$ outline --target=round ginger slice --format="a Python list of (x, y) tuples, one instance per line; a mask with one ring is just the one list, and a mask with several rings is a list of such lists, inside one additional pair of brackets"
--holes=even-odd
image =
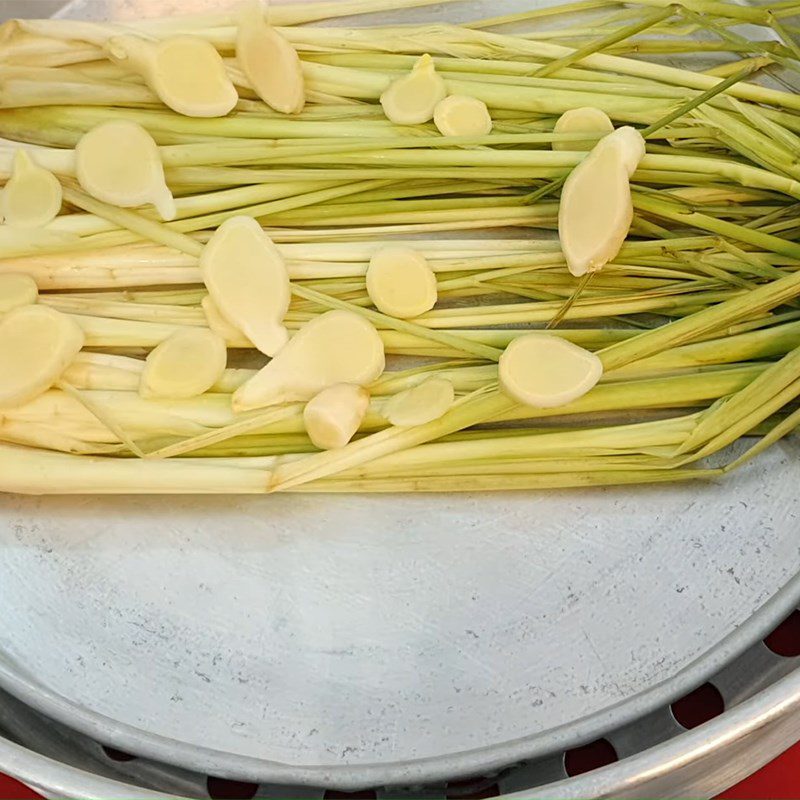
[(12, 408), (28, 402), (52, 387), (82, 348), (84, 341), (83, 331), (71, 317), (46, 306), (35, 304), (18, 308), (5, 315), (0, 322), (0, 408)]
[(36, 164), (24, 149), (17, 149), (14, 155), (13, 172), (0, 196), (0, 213), (8, 226), (17, 228), (32, 229), (44, 227), (58, 215), (62, 204), (62, 188), (57, 176)]
[[(560, 116), (554, 127), (554, 133), (565, 134), (571, 134), (588, 133), (606, 135), (614, 131), (613, 123), (606, 113), (595, 107), (581, 107), (568, 110)], [(553, 140), (552, 149), (556, 151), (591, 151), (596, 144), (598, 139), (592, 139), (563, 142)]]
[(76, 175), (81, 186), (87, 193), (104, 202), (121, 207), (134, 207), (152, 203), (164, 221), (174, 219), (176, 212), (174, 199), (166, 184), (160, 152), (156, 143), (148, 132), (138, 123), (123, 120), (102, 123), (88, 131), (80, 140), (76, 148)]
[(492, 129), (492, 120), (486, 104), (481, 100), (465, 95), (450, 95), (437, 104), (434, 111), (434, 122), (441, 135), (448, 136), (477, 137), (488, 135)]
[(433, 59), (426, 53), (418, 59), (409, 73), (395, 80), (381, 95), (380, 100), (386, 116), (391, 122), (400, 125), (413, 125), (428, 122), (433, 118), (436, 105), (447, 96), (445, 82), (436, 72)]
[(34, 279), (27, 274), (21, 273), (1, 273), (0, 278), (0, 314), (6, 313), (16, 308), (36, 304), (38, 297), (38, 287)]
[(180, 399), (195, 397), (208, 391), (221, 377), (226, 367), (227, 353), (225, 341), (211, 330), (198, 327), (178, 331), (167, 338), (151, 351), (146, 360), (139, 384), (139, 395), (145, 398), (157, 398)]
[(196, 36), (178, 35), (154, 43), (134, 35), (122, 35), (109, 38), (106, 49), (112, 61), (141, 75), (149, 86), (168, 107), (182, 115), (202, 118), (226, 116), (238, 103), (238, 93), (227, 73), (223, 60), (213, 45), (206, 40)]
[(379, 249), (372, 257), (366, 273), (366, 286), (369, 297), (378, 310), (387, 315), (402, 319), (418, 316), (432, 309), (438, 298), (436, 276), (429, 266), (423, 254), (409, 247), (401, 246), (390, 246)]
[(421, 425), (439, 418), (445, 414), (453, 404), (455, 397), (454, 387), (450, 380), (440, 377), (431, 377), (416, 386), (407, 389), (390, 398), (383, 408), (383, 415), (391, 424), (399, 426), (414, 426)]
[(555, 335), (537, 332), (524, 335), (513, 340), (505, 350), (499, 361), (498, 373), (500, 385), (505, 393), (520, 403), (538, 408), (550, 408), (563, 406), (584, 395), (597, 384), (603, 373), (603, 364), (595, 354)]

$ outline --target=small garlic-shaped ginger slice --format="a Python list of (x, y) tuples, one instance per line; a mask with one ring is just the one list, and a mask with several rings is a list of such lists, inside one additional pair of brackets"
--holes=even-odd
[(452, 382), (445, 378), (435, 376), (425, 380), (419, 384), (395, 395), (389, 399), (383, 407), (382, 414), (391, 424), (399, 426), (412, 426), (421, 425), (441, 417), (449, 410), (454, 401), (455, 394)]
[(376, 251), (372, 257), (366, 273), (366, 286), (369, 297), (378, 310), (387, 315), (399, 318), (409, 318), (421, 315), (434, 307), (438, 297), (436, 277), (423, 254), (412, 248), (404, 246), (387, 246)]
[(341, 383), (325, 388), (306, 404), (303, 414), (306, 431), (314, 446), (322, 450), (338, 449), (345, 446), (359, 429), (369, 406), (369, 392), (364, 388), (357, 385)]
[(380, 101), (386, 116), (391, 122), (401, 125), (411, 125), (425, 123), (432, 119), (437, 104), (446, 97), (447, 92), (444, 80), (437, 74), (433, 60), (430, 55), (426, 54), (419, 58), (409, 73), (393, 81), (380, 97)]
[(486, 104), (477, 98), (465, 95), (451, 95), (438, 102), (435, 108), (433, 119), (437, 128), (442, 135), (447, 136), (477, 137), (488, 135), (492, 129), (492, 120)]
[(0, 278), (0, 314), (6, 313), (16, 308), (29, 305), (36, 304), (38, 297), (38, 286), (32, 277), (23, 273), (1, 273)]
[(371, 323), (354, 312), (339, 310), (332, 310), (312, 319), (303, 326), (275, 356), (272, 360), (233, 394), (232, 403), (234, 411), (243, 411), (291, 401), (307, 401), (324, 389), (335, 384), (346, 383), (367, 387), (380, 376), (385, 366), (384, 346), (381, 337)]
[(26, 403), (52, 387), (82, 348), (84, 341), (83, 331), (71, 317), (44, 305), (35, 304), (17, 308), (4, 315), (0, 323), (0, 408), (12, 408)]
[(559, 240), (570, 272), (577, 277), (599, 269), (616, 257), (629, 232), (633, 216), (633, 208), (629, 180), (644, 152), (643, 140), (640, 134), (632, 128), (620, 128), (602, 139), (568, 177), (562, 191), (559, 210)]
[(226, 367), (227, 353), (225, 341), (209, 329), (198, 327), (177, 331), (163, 341), (148, 354), (140, 379), (139, 394), (145, 398), (160, 398), (179, 399), (195, 397), (209, 390), (221, 377)]
[(260, 0), (254, 0), (243, 8), (238, 27), (236, 45), (237, 62), (259, 97), (268, 105), (277, 111), (287, 114), (299, 113), (303, 109), (305, 102), (304, 80), (300, 59), (295, 49), (282, 35), (266, 22)]
[(168, 107), (180, 114), (192, 117), (220, 117), (229, 113), (238, 101), (238, 94), (228, 75), (222, 58), (211, 43), (199, 36), (179, 35), (154, 42), (132, 35), (110, 37), (106, 45), (106, 50), (112, 62), (138, 73)]
[(215, 305), (227, 322), (240, 331), (265, 355), (273, 356), (287, 343), (288, 334), (282, 322), (288, 309), (291, 296), (289, 278), (282, 256), (270, 238), (252, 217), (238, 216), (226, 220), (212, 236), (201, 254), (199, 264), (203, 280)]
[(119, 119), (97, 125), (82, 136), (76, 147), (76, 176), (83, 189), (95, 198), (119, 207), (134, 207), (150, 203), (154, 205), (162, 219), (170, 220), (175, 217), (176, 211), (174, 199), (166, 184), (159, 148), (147, 130), (137, 123)]
[(596, 385), (603, 373), (603, 364), (595, 354), (555, 335), (535, 332), (518, 337), (509, 344), (500, 358), (498, 371), (500, 386), (506, 394), (523, 404), (539, 408), (550, 408), (563, 406), (585, 394)]
[[(604, 136), (614, 131), (613, 123), (606, 113), (596, 107), (589, 107), (572, 108), (561, 115), (554, 126), (554, 133), (561, 134), (578, 134), (589, 133)], [(599, 139), (596, 138), (584, 140), (570, 141), (553, 141), (552, 150), (577, 151), (591, 151)]]
[(53, 220), (60, 211), (62, 203), (62, 188), (60, 182), (53, 173), (36, 164), (25, 150), (20, 148), (15, 151), (12, 174), (0, 196), (0, 212), (6, 224), (12, 227), (30, 229), (43, 227)]

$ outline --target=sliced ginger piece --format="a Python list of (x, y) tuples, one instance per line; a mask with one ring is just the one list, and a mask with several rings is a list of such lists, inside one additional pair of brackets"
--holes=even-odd
[(369, 321), (351, 311), (333, 310), (312, 319), (303, 326), (275, 356), (272, 360), (233, 394), (232, 403), (234, 411), (244, 411), (290, 401), (307, 401), (329, 386), (344, 383), (367, 386), (380, 376), (385, 366), (384, 346), (381, 337)]
[[(613, 123), (606, 113), (597, 108), (588, 106), (568, 110), (559, 117), (554, 127), (554, 133), (563, 134), (581, 134), (586, 133), (606, 135), (614, 131)], [(552, 150), (577, 151), (591, 151), (599, 140), (591, 139), (565, 142), (553, 141)]]
[(306, 431), (313, 444), (321, 450), (339, 449), (347, 444), (358, 430), (367, 412), (370, 397), (368, 391), (361, 386), (342, 383), (324, 389), (306, 404), (303, 414)]
[(559, 210), (559, 240), (570, 272), (577, 277), (600, 269), (617, 255), (628, 234), (633, 216), (633, 208), (629, 180), (644, 152), (643, 140), (640, 134), (632, 128), (620, 128), (602, 139), (568, 177), (562, 191)]
[(23, 273), (2, 273), (0, 277), (0, 314), (4, 314), (16, 308), (36, 304), (38, 297), (38, 287), (33, 278)]
[(500, 385), (505, 393), (522, 404), (540, 408), (549, 408), (563, 406), (585, 394), (596, 385), (603, 373), (603, 364), (595, 354), (564, 339), (550, 334), (537, 332), (524, 335), (513, 340), (505, 350), (499, 361), (498, 373)]
[(152, 203), (163, 220), (172, 220), (176, 214), (175, 201), (166, 183), (159, 148), (149, 133), (138, 123), (122, 120), (103, 123), (93, 128), (82, 136), (76, 147), (76, 176), (83, 189), (97, 199), (119, 207), (134, 207)]
[(423, 254), (412, 248), (404, 246), (389, 246), (380, 249), (372, 256), (366, 275), (366, 286), (369, 297), (378, 310), (387, 315), (403, 319), (419, 316), (433, 308), (438, 298), (436, 277)]
[(224, 319), (232, 326), (242, 332), (265, 355), (274, 356), (288, 342), (288, 334), (282, 322), (288, 309), (291, 296), (289, 277), (283, 258), (270, 238), (253, 218), (244, 215), (227, 219), (212, 236), (203, 251), (199, 263), (202, 276), (211, 297)]
[(475, 137), (488, 135), (492, 129), (492, 119), (486, 104), (477, 98), (465, 95), (451, 95), (438, 102), (435, 108), (433, 117), (435, 125), (441, 134), (445, 136), (462, 136)]
[(421, 425), (439, 418), (445, 414), (453, 404), (455, 396), (453, 384), (450, 380), (440, 377), (431, 377), (417, 385), (401, 392), (390, 398), (384, 406), (382, 414), (391, 424), (399, 426), (412, 426)]
[(611, 147), (618, 149), (621, 158), (629, 177), (633, 175), (645, 154), (645, 142), (640, 132), (631, 126), (623, 126), (613, 131), (597, 143), (596, 147), (603, 149)]
[(411, 125), (424, 123), (432, 120), (437, 104), (446, 97), (447, 92), (444, 80), (438, 75), (432, 58), (427, 53), (418, 59), (409, 73), (393, 81), (379, 98), (386, 117), (392, 122), (399, 125)]
[(145, 398), (158, 398), (181, 399), (195, 397), (208, 391), (221, 377), (225, 369), (227, 360), (227, 348), (224, 340), (209, 329), (198, 327), (177, 331), (162, 342), (149, 353), (140, 379), (139, 394)]
[(266, 22), (261, 4), (258, 0), (254, 0), (244, 8), (238, 26), (236, 45), (237, 62), (259, 97), (274, 110), (287, 114), (299, 113), (305, 105), (304, 79), (300, 60), (296, 50), (285, 38)]
[[(224, 318), (216, 305), (210, 295), (206, 295), (200, 303), (210, 330), (227, 342), (249, 341), (239, 329), (232, 325)], [(252, 347), (252, 342), (248, 344)]]
[(0, 322), (0, 408), (9, 408), (21, 405), (33, 399), (53, 386), (81, 349), (84, 342), (84, 333), (72, 318), (46, 306), (36, 304), (18, 308), (5, 315)]
[(54, 174), (36, 164), (25, 150), (20, 148), (14, 153), (13, 171), (0, 197), (0, 212), (6, 224), (12, 227), (30, 229), (43, 227), (53, 220), (60, 211), (62, 203), (62, 186)]
[(192, 117), (221, 117), (229, 113), (238, 101), (238, 93), (228, 75), (222, 58), (211, 43), (199, 37), (179, 35), (156, 42), (152, 42), (134, 35), (120, 35), (109, 39), (105, 47), (112, 61), (141, 75), (149, 86), (168, 107), (180, 114)]

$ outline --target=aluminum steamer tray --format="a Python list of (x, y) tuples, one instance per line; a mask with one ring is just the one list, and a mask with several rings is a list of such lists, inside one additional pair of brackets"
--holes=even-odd
[[(0, 767), (56, 797), (232, 796), (222, 777), (254, 784), (232, 788), (249, 796), (311, 798), (362, 789), (362, 797), (467, 797), (505, 795), (566, 797), (710, 795), (764, 762), (800, 735), (800, 676), (794, 662), (761, 642), (800, 602), (800, 448), (790, 438), (721, 483), (535, 493), (440, 496), (97, 497), (43, 498), (0, 495)], [(81, 19), (152, 15), (209, 8), (209, 3), (145, 0), (76, 0), (70, 3), (27, 1), (0, 4), (3, 16), (53, 13)], [(529, 7), (537, 1), (467, 2), (375, 17), (369, 21), (461, 20)], [(669, 704), (709, 681), (717, 688), (726, 713), (688, 733)], [(569, 779), (563, 752), (604, 738), (609, 766)]]

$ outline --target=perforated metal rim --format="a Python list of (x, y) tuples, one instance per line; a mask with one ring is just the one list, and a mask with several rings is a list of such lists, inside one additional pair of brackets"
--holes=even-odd
[(34, 709), (94, 739), (128, 752), (187, 769), (246, 781), (302, 786), (320, 786), (348, 791), (377, 786), (422, 784), (499, 771), (513, 764), (541, 759), (595, 739), (664, 707), (710, 678), (754, 646), (800, 603), (800, 578), (799, 574), (790, 581), (754, 615), (711, 650), (668, 680), (648, 691), (572, 725), (513, 741), (445, 757), (407, 762), (353, 766), (296, 766), (249, 758), (193, 747), (123, 725), (80, 707), (0, 665), (0, 686)]
[[(501, 800), (521, 800), (525, 798), (562, 798), (711, 796), (740, 780), (770, 760), (800, 736), (800, 669), (793, 668), (768, 686), (715, 719), (692, 731), (683, 733), (611, 765), (572, 779), (558, 780), (507, 792), (508, 780), (500, 777)], [(47, 796), (90, 800), (121, 796), (150, 800), (183, 796), (173, 789), (166, 794), (135, 786), (131, 783), (100, 775), (43, 755), (0, 737), (0, 769), (14, 775)], [(414, 787), (407, 796), (442, 798), (445, 792)], [(263, 786), (257, 797), (299, 796), (291, 793), (275, 794)], [(325, 790), (310, 790), (303, 793), (306, 798), (322, 798)], [(376, 794), (380, 799), (404, 795), (390, 791)], [(750, 657), (764, 647), (758, 642), (748, 653)], [(193, 791), (185, 796), (203, 797), (205, 793)], [(800, 659), (794, 658), (782, 661), (796, 665)]]

